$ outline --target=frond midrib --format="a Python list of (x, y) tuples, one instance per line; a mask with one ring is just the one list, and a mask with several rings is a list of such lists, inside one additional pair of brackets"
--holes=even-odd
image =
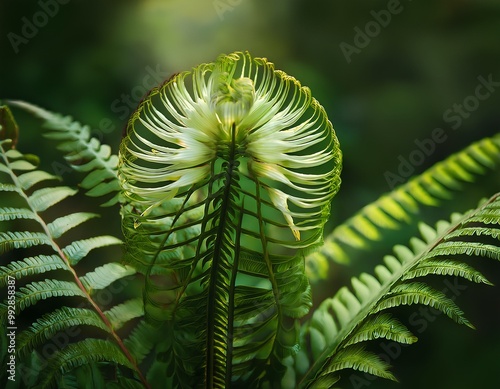
[[(216, 350), (221, 346), (216, 346), (215, 333), (221, 330), (219, 321), (216, 319), (220, 296), (217, 290), (219, 279), (222, 276), (220, 267), (223, 260), (222, 250), (224, 245), (223, 241), (229, 221), (229, 208), (235, 205), (232, 200), (231, 192), (236, 168), (235, 164), (237, 156), (236, 153), (235, 124), (231, 128), (231, 139), (225, 175), (225, 181), (222, 191), (222, 197), (221, 206), (218, 218), (217, 232), (213, 250), (210, 274), (210, 280), (208, 293), (207, 314), (207, 359), (206, 382), (209, 388), (215, 387), (216, 373), (217, 365), (220, 365), (224, 373), (226, 387), (231, 384), (231, 376), (228, 375), (225, 366), (227, 360), (218, 360), (216, 356)], [(228, 305), (227, 310), (227, 316), (233, 316), (229, 313), (235, 308)], [(226, 290), (230, 295), (234, 295), (234, 290)], [(232, 337), (226, 337), (227, 341), (232, 342)], [(233, 263), (233, 269), (232, 274), (236, 273)], [(227, 351), (227, 342), (225, 345)]]

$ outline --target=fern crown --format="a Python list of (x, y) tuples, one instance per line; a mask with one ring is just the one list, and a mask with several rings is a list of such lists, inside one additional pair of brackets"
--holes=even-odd
[(274, 65), (265, 59), (253, 58), (246, 52), (220, 56), (215, 63), (203, 64), (190, 71), (177, 74), (161, 87), (153, 90), (130, 120), (128, 137), (121, 150), (121, 182), (127, 194), (136, 201), (152, 206), (181, 194), (194, 184), (201, 182), (210, 175), (212, 162), (220, 158), (225, 161), (246, 162), (240, 171), (249, 177), (263, 179), (271, 203), (281, 212), (295, 239), (299, 240), (301, 231), (311, 227), (302, 226), (295, 219), (316, 217), (315, 222), (321, 224), (331, 199), (339, 188), (340, 156), (339, 145), (325, 111), (311, 95), (310, 90), (283, 72), (274, 69)]

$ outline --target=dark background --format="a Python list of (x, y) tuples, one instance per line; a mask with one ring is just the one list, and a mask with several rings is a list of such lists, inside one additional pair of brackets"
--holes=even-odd
[[(447, 138), (415, 169), (415, 174), (474, 141), (498, 133), (500, 93), (496, 88), (462, 117), (459, 124), (445, 113), (466, 101), (471, 102), (482, 77), (500, 81), (500, 2), (496, 0), (387, 1), (223, 0), (178, 0), (108, 1), (56, 0), (38, 1), (0, 0), (0, 98), (21, 99), (70, 116), (94, 127), (94, 134), (117, 148), (127, 118), (146, 90), (171, 74), (214, 59), (221, 53), (247, 49), (255, 56), (265, 57), (312, 89), (314, 96), (324, 105), (339, 137), (344, 155), (343, 186), (334, 202), (330, 229), (365, 204), (391, 189), (386, 172), (397, 174), (400, 158), (408, 158), (417, 147), (415, 141), (430, 138), (435, 128), (443, 128)], [(461, 283), (468, 287), (460, 292), (457, 301), (478, 330), (472, 331), (440, 316), (423, 330), (423, 324), (411, 326), (409, 320), (419, 308), (401, 309), (399, 316), (419, 337), (419, 342), (411, 347), (389, 352), (374, 341), (374, 351), (387, 354), (401, 383), (360, 380), (356, 386), (347, 379), (342, 386), (360, 388), (441, 388), (500, 387), (499, 289)], [(429, 222), (446, 217), (453, 209), (464, 211), (500, 189), (498, 173), (492, 173), (442, 208), (427, 210), (424, 215)], [(20, 111), (13, 111), (22, 129), (19, 149), (40, 155), (49, 171), (57, 157), (50, 142), (39, 142), (39, 123)], [(351, 267), (337, 266), (333, 285), (322, 292), (328, 296), (352, 276), (372, 269), (391, 248), (388, 244), (355, 260)], [(478, 266), (492, 282), (500, 284), (500, 266), (482, 260)], [(404, 229), (393, 237), (406, 244), (408, 231)], [(435, 287), (445, 288), (443, 279), (437, 279)], [(42, 4), (53, 5), (44, 11)], [(371, 34), (362, 37), (359, 31)], [(355, 50), (348, 56), (345, 50)]]

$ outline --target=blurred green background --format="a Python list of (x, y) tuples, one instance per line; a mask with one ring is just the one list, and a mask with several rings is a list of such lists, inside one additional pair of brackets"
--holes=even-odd
[[(435, 128), (442, 128), (447, 138), (414, 169), (418, 173), (448, 155), (483, 137), (495, 134), (500, 126), (500, 2), (496, 0), (387, 1), (223, 0), (144, 0), (140, 1), (50, 0), (32, 1), (0, 0), (0, 98), (20, 99), (72, 116), (94, 128), (94, 134), (116, 148), (128, 116), (147, 90), (172, 74), (215, 59), (221, 53), (247, 49), (255, 56), (265, 57), (312, 89), (314, 96), (324, 105), (337, 132), (344, 154), (343, 187), (334, 202), (330, 229), (362, 206), (390, 189), (387, 172), (397, 174), (399, 163), (418, 148), (415, 142), (430, 138)], [(500, 293), (498, 287), (470, 286), (460, 292), (457, 300), (477, 329), (473, 331), (440, 317), (426, 320), (430, 328), (412, 319), (420, 341), (410, 348), (388, 351), (375, 342), (374, 351), (388, 355), (401, 384), (377, 380), (349, 380), (349, 373), (343, 386), (357, 388), (481, 388), (500, 387), (500, 335)], [(499, 174), (491, 174), (443, 208), (425, 211), (426, 221), (446, 217), (452, 209), (463, 211), (500, 189)], [(56, 155), (50, 143), (38, 141), (39, 126), (35, 120), (16, 110), (15, 115), (21, 127), (20, 150), (39, 154), (50, 169)], [(373, 253), (356, 259), (350, 267), (336, 266), (334, 280), (323, 287), (322, 294), (329, 295), (353, 275), (372, 269), (391, 245), (376, 245)], [(500, 266), (482, 261), (479, 266), (494, 283), (500, 284)], [(411, 307), (398, 313), (405, 324), (419, 310)], [(409, 230), (405, 229), (390, 238), (405, 244)], [(480, 77), (491, 82), (476, 97)], [(444, 280), (437, 280), (436, 288), (445, 288)]]

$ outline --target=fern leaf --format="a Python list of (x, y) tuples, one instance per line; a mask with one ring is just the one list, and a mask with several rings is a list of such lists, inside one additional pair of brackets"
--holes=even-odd
[(75, 265), (83, 258), (92, 250), (96, 248), (112, 245), (117, 245), (123, 243), (118, 238), (111, 236), (105, 235), (82, 240), (75, 241), (63, 248), (63, 251), (70, 261), (71, 265)]
[(492, 285), (482, 274), (471, 266), (465, 263), (461, 263), (457, 261), (453, 261), (442, 259), (430, 259), (428, 260), (423, 260), (414, 268), (408, 271), (401, 279), (404, 280), (427, 276), (428, 274), (445, 275), (464, 278), (470, 281)]
[(51, 246), (52, 242), (47, 235), (43, 233), (26, 231), (22, 232), (9, 232), (0, 232), (0, 254), (3, 254), (8, 251), (15, 249), (23, 248), (27, 248), (40, 245), (47, 245)]
[[(437, 206), (444, 200), (451, 198), (452, 192), (461, 189), (464, 183), (472, 183), (477, 175), (484, 174), (487, 169), (496, 169), (499, 161), (500, 149), (500, 134), (490, 138), (486, 138), (469, 146), (460, 152), (456, 153), (400, 186), (363, 208), (353, 216), (337, 227), (326, 237), (324, 246), (320, 251), (310, 254), (307, 258), (310, 280), (323, 279), (327, 273), (327, 264), (330, 260), (342, 262), (348, 260), (345, 251), (346, 246), (362, 249), (366, 249), (371, 241), (379, 240), (383, 229), (397, 229), (404, 222), (408, 222), (412, 214), (417, 212), (420, 204), (427, 206)], [(322, 273), (315, 272), (314, 269), (322, 269)], [(315, 265), (318, 261), (322, 266)]]
[[(363, 347), (357, 346), (350, 346), (350, 347), (340, 350), (327, 364), (322, 370), (321, 375), (317, 378), (323, 382), (324, 378), (333, 374), (336, 378), (336, 373), (341, 370), (349, 368), (367, 373), (390, 380), (397, 381), (394, 375), (388, 371), (389, 365), (378, 356), (370, 352), (365, 351)], [(308, 386), (310, 388), (319, 388), (318, 383)]]
[(405, 305), (420, 304), (427, 305), (444, 313), (455, 321), (460, 324), (464, 324), (474, 329), (472, 324), (464, 317), (464, 314), (452, 300), (446, 296), (443, 292), (437, 291), (423, 283), (414, 282), (395, 286), (390, 293), (386, 294), (373, 310), (375, 312), (389, 308)]
[(35, 214), (31, 211), (25, 208), (0, 207), (0, 221), (4, 221), (18, 219), (34, 219), (36, 218), (36, 214)]
[(78, 190), (67, 187), (58, 187), (54, 188), (44, 188), (34, 191), (32, 195), (28, 199), (31, 205), (36, 212), (41, 212), (47, 210), (47, 209), (68, 197), (76, 194)]
[(468, 256), (483, 256), (498, 260), (500, 260), (500, 247), (496, 246), (497, 245), (486, 244), (479, 242), (454, 242), (444, 242), (437, 247), (434, 251), (435, 255), (450, 256), (454, 256), (458, 254), (464, 254)]
[[(71, 296), (86, 297), (82, 290), (73, 282), (47, 279), (48, 280), (33, 282), (23, 287), (20, 287), (16, 294), (16, 312), (18, 313), (42, 300), (54, 297)], [(4, 316), (5, 305), (0, 307), (0, 316)]]
[(44, 136), (58, 142), (58, 149), (65, 153), (65, 158), (73, 169), (87, 174), (81, 184), (83, 188), (88, 190), (87, 194), (94, 196), (112, 196), (106, 203), (112, 205), (117, 203), (119, 186), (116, 173), (119, 158), (111, 153), (111, 148), (107, 145), (102, 145), (98, 139), (91, 137), (89, 126), (83, 126), (68, 116), (64, 117), (28, 103), (20, 101), (10, 101), (9, 104), (26, 110), (42, 120), (46, 129)]
[(25, 258), (21, 261), (15, 261), (10, 263), (6, 266), (0, 266), (0, 287), (4, 287), (7, 283), (8, 277), (13, 277), (17, 279), (21, 279), (28, 276), (45, 273), (49, 271), (61, 269), (68, 269), (66, 265), (60, 257), (56, 255), (40, 255), (38, 256)]
[(109, 329), (95, 312), (91, 310), (83, 308), (73, 308), (64, 306), (44, 315), (33, 323), (28, 329), (20, 334), (17, 343), (18, 347), (17, 351), (21, 357), (29, 353), (49, 340), (59, 332), (72, 327), (81, 326), (91, 326), (100, 330), (109, 335)]
[(96, 290), (103, 289), (110, 285), (117, 280), (118, 280), (130, 275), (135, 274), (135, 269), (129, 266), (125, 266), (117, 263), (108, 263), (97, 268), (81, 277), (80, 276), (80, 280), (87, 290)]
[(130, 320), (143, 316), (144, 310), (142, 298), (138, 298), (129, 300), (119, 305), (115, 306), (109, 310), (104, 312), (104, 313), (111, 323), (113, 328), (116, 330), (120, 329), (122, 326)]
[[(481, 273), (461, 260), (466, 257), (481, 257), (499, 259), (499, 244), (486, 244), (481, 241), (498, 235), (497, 230), (500, 224), (500, 215), (493, 219), (488, 216), (500, 206), (500, 195), (496, 195), (465, 215), (453, 214), (450, 222), (444, 221), (437, 222), (435, 229), (421, 223), (419, 227), (422, 238), (411, 238), (409, 247), (398, 245), (394, 247), (394, 254), (385, 256), (383, 265), (378, 265), (375, 269), (375, 277), (365, 274), (352, 280), (353, 293), (347, 288), (341, 288), (333, 298), (326, 299), (314, 313), (310, 321), (304, 326), (302, 338), (306, 341), (302, 348), (311, 352), (302, 352), (296, 362), (298, 372), (303, 372), (299, 386), (311, 384), (318, 378), (330, 374), (330, 366), (336, 366), (334, 360), (340, 352), (348, 356), (351, 348), (359, 343), (383, 337), (403, 343), (412, 344), (416, 339), (403, 325), (381, 312), (402, 305), (422, 304), (433, 307), (444, 313), (458, 323), (473, 327), (453, 300), (446, 296), (445, 292), (435, 290), (422, 281), (418, 282), (414, 278), (421, 279), (429, 274), (458, 276), (476, 282), (488, 283)], [(479, 233), (472, 233), (472, 228), (477, 228)]]
[(411, 344), (417, 341), (417, 337), (410, 332), (407, 327), (391, 316), (390, 314), (385, 313), (380, 315), (374, 315), (369, 317), (349, 340), (346, 344), (346, 346), (366, 341), (382, 338), (405, 344)]
[(129, 360), (125, 358), (119, 349), (114, 343), (99, 339), (90, 338), (81, 341), (77, 343), (73, 343), (62, 350), (49, 360), (47, 368), (42, 372), (40, 382), (40, 388), (46, 388), (55, 387), (58, 379), (65, 373), (77, 367), (88, 364), (90, 360), (94, 362), (106, 361), (110, 361), (126, 367), (130, 369), (134, 369)]
[(92, 218), (99, 217), (99, 215), (94, 213), (79, 212), (60, 217), (49, 223), (47, 225), (49, 232), (53, 239), (57, 239), (63, 235), (71, 229)]
[[(117, 327), (127, 320), (142, 314), (138, 309), (138, 303), (127, 303), (110, 308), (109, 313), (112, 323), (85, 288), (105, 288), (115, 281), (134, 273), (133, 269), (116, 264), (109, 264), (90, 271), (80, 279), (75, 264), (86, 257), (92, 249), (122, 243), (119, 239), (109, 236), (99, 236), (72, 242), (62, 249), (58, 239), (71, 229), (97, 216), (91, 213), (78, 212), (52, 219), (53, 212), (44, 212), (68, 197), (75, 194), (77, 190), (67, 187), (46, 187), (55, 176), (35, 169), (39, 159), (11, 148), (12, 142), (0, 141), (1, 175), (0, 180), (9, 182), (0, 182), (0, 190), (12, 192), (2, 198), (7, 200), (0, 209), (0, 220), (12, 231), (0, 232), (0, 254), (14, 250), (15, 257), (22, 256), (20, 260), (9, 260), (0, 267), (0, 287), (9, 289), (8, 297), (0, 305), (0, 322), (5, 323), (12, 318), (12, 307), (28, 321), (27, 326), (20, 327), (17, 334), (18, 366), (34, 367), (29, 373), (33, 380), (28, 387), (40, 385), (40, 379), (45, 373), (51, 384), (81, 387), (83, 370), (96, 382), (104, 382), (104, 375), (98, 370), (103, 366), (110, 366), (117, 360), (126, 361), (126, 365), (131, 367), (143, 386), (148, 386), (129, 352), (113, 328), (113, 323)], [(69, 354), (70, 350), (76, 350), (86, 343), (78, 342), (80, 332), (82, 338), (101, 335), (107, 337), (106, 343), (118, 352), (112, 354), (105, 350), (99, 354), (98, 342), (88, 342), (89, 349), (80, 351), (94, 352), (101, 364), (94, 363), (94, 355), (83, 355), (77, 363), (72, 362), (73, 356)], [(47, 361), (39, 357), (35, 350), (44, 350), (47, 345), (57, 349), (53, 361), (59, 358), (52, 367), (56, 370), (51, 372), (45, 369)], [(74, 334), (60, 343), (61, 331)], [(43, 306), (24, 312), (42, 300), (47, 301)], [(86, 305), (91, 308), (71, 308), (72, 302)], [(16, 231), (18, 224), (36, 231)], [(22, 258), (23, 253), (35, 253), (39, 254)], [(67, 373), (59, 369), (58, 362), (62, 364)], [(11, 297), (14, 291), (15, 306)], [(55, 310), (46, 313), (48, 307)], [(2, 360), (8, 357), (2, 353)], [(12, 288), (15, 279), (15, 292)], [(28, 223), (21, 223), (30, 218)], [(13, 219), (16, 223), (9, 223)]]
[[(13, 171), (30, 171), (35, 170), (37, 166), (26, 160), (14, 160), (14, 161), (10, 163), (9, 168)], [(11, 155), (5, 154), (9, 157), (11, 157)]]
[(44, 171), (39, 170), (35, 170), (19, 175), (18, 179), (22, 189), (26, 191), (30, 189), (37, 184), (49, 180), (58, 180), (58, 177), (55, 176)]

